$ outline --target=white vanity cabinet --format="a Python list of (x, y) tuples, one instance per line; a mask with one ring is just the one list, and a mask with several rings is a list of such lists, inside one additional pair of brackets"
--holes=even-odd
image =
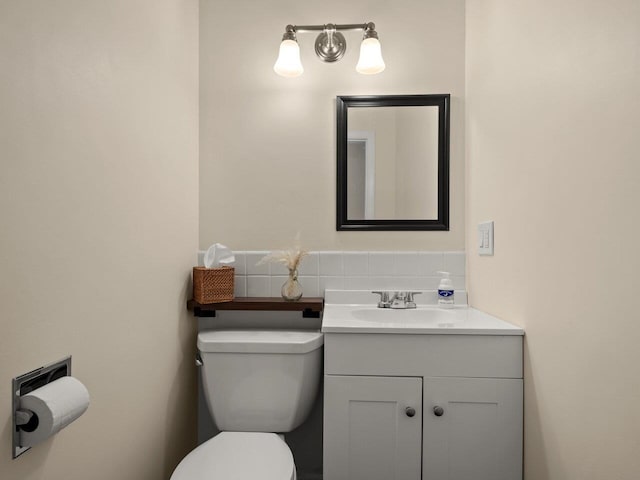
[(423, 479), (472, 480), (522, 480), (522, 379), (474, 378), (436, 378), (424, 378), (423, 473)]
[(516, 335), (357, 333), (325, 333), (324, 434), (324, 480), (522, 480), (522, 424), (523, 404), (522, 361), (522, 335)]
[(325, 375), (325, 390), (324, 404), (325, 418), (323, 435), (324, 441), (324, 479), (378, 480), (399, 479), (419, 479), (421, 470), (422, 406), (422, 377), (354, 376)]

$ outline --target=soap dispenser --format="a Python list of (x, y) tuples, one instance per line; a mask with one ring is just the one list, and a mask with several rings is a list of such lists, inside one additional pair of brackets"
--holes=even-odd
[(438, 306), (442, 308), (452, 308), (454, 305), (454, 291), (452, 283), (449, 272), (441, 271), (439, 272), (442, 276), (438, 289)]

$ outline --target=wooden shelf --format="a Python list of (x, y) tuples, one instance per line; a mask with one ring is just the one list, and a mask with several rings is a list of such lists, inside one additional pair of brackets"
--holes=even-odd
[(257, 311), (299, 311), (303, 313), (303, 317), (310, 318), (318, 318), (323, 309), (324, 299), (321, 297), (304, 297), (297, 301), (286, 301), (280, 297), (236, 297), (233, 301), (227, 302), (207, 304), (201, 304), (192, 299), (187, 302), (187, 306), (188, 310), (193, 311), (195, 316), (200, 317), (215, 317), (216, 310), (234, 310)]

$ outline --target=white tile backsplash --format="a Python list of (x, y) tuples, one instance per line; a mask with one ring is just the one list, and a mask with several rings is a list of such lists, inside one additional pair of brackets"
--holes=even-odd
[(344, 275), (344, 269), (343, 256), (342, 252), (319, 252), (319, 274), (329, 276)]
[[(455, 290), (465, 290), (465, 252), (434, 252), (430, 251), (414, 252), (321, 251), (311, 253), (304, 258), (298, 270), (298, 277), (304, 292), (304, 297), (323, 296), (326, 289), (374, 290), (378, 289), (431, 290), (437, 289), (441, 277), (437, 272), (442, 270), (450, 271)], [(235, 251), (236, 263), (235, 296), (280, 296), (280, 290), (287, 277), (287, 269), (280, 263), (269, 263), (258, 266), (254, 265), (269, 252), (265, 251)], [(198, 252), (199, 263), (201, 264), (203, 252)]]
[(287, 276), (288, 274), (288, 268), (281, 262), (271, 262), (270, 265), (271, 271), (270, 269), (271, 276)]
[(287, 275), (282, 276), (270, 276), (270, 291), (272, 297), (279, 297), (281, 294), (281, 290), (288, 277)]
[(465, 276), (465, 260), (466, 256), (464, 252), (444, 252), (444, 269), (449, 272), (452, 276), (456, 275), (461, 276)]
[(236, 274), (234, 278), (234, 296), (239, 297), (247, 296), (246, 281), (246, 276)]
[(316, 297), (320, 295), (319, 290), (319, 280), (317, 276), (299, 276), (298, 279), (302, 287), (304, 293), (303, 294), (310, 297)]
[(270, 275), (270, 269), (271, 263), (265, 263), (261, 265), (256, 264), (269, 252), (263, 251), (249, 251), (245, 252), (246, 264), (246, 271), (247, 275)]
[(389, 289), (393, 288), (392, 277), (388, 276), (370, 276), (370, 286), (369, 288), (378, 290), (385, 289)]
[(319, 254), (316, 252), (311, 252), (301, 260), (298, 270), (298, 274), (303, 276), (307, 276), (312, 275), (317, 276), (319, 273)]
[(246, 254), (242, 252), (234, 252), (235, 260), (234, 266), (235, 268), (235, 275), (246, 275)]
[(419, 274), (425, 276), (436, 276), (438, 271), (442, 271), (444, 268), (444, 252), (420, 252), (419, 255), (420, 270)]
[(421, 277), (421, 284), (425, 290), (433, 290), (437, 289), (440, 283), (441, 277), (442, 276), (430, 276), (428, 277)]
[[(344, 276), (344, 289), (351, 290), (366, 290), (371, 288), (372, 282), (372, 277), (366, 276)], [(332, 286), (328, 288), (333, 288)]]
[(453, 275), (451, 278), (454, 289), (454, 291), (457, 290), (462, 290), (466, 288), (465, 281), (465, 276)]
[(369, 252), (369, 275), (373, 276), (390, 275), (394, 275), (396, 272), (395, 253), (391, 252)]
[(403, 276), (418, 276), (421, 271), (421, 259), (418, 252), (397, 252), (393, 255), (395, 256), (395, 274)]
[(344, 252), (343, 256), (344, 266), (344, 272), (345, 276), (354, 276), (369, 275), (369, 256), (368, 252)]
[(247, 289), (247, 296), (254, 297), (267, 297), (271, 296), (270, 281), (270, 276), (250, 275), (246, 277)]
[(346, 288), (345, 285), (345, 277), (341, 276), (319, 276), (319, 292), (322, 294), (325, 290), (330, 289), (342, 289)]
[(420, 287), (420, 277), (402, 276), (404, 277), (391, 277), (392, 287), (390, 287), (394, 289), (411, 290), (423, 290)]

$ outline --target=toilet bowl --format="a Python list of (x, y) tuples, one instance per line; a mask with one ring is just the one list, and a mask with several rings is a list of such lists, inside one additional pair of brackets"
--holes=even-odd
[(209, 480), (213, 479), (236, 480), (258, 479), (263, 480), (296, 480), (296, 475), (293, 457), (289, 448), (279, 435), (273, 433), (255, 432), (223, 432), (205, 442), (187, 455), (178, 466), (172, 475), (171, 480)]
[(296, 472), (293, 456), (281, 433), (288, 432), (298, 427), (309, 415), (319, 389), (322, 354), (323, 336), (320, 332), (304, 330), (214, 330), (199, 332), (198, 347), (202, 361), (201, 371), (205, 396), (209, 410), (221, 433), (200, 445), (183, 459), (171, 476), (171, 480), (296, 480)]

